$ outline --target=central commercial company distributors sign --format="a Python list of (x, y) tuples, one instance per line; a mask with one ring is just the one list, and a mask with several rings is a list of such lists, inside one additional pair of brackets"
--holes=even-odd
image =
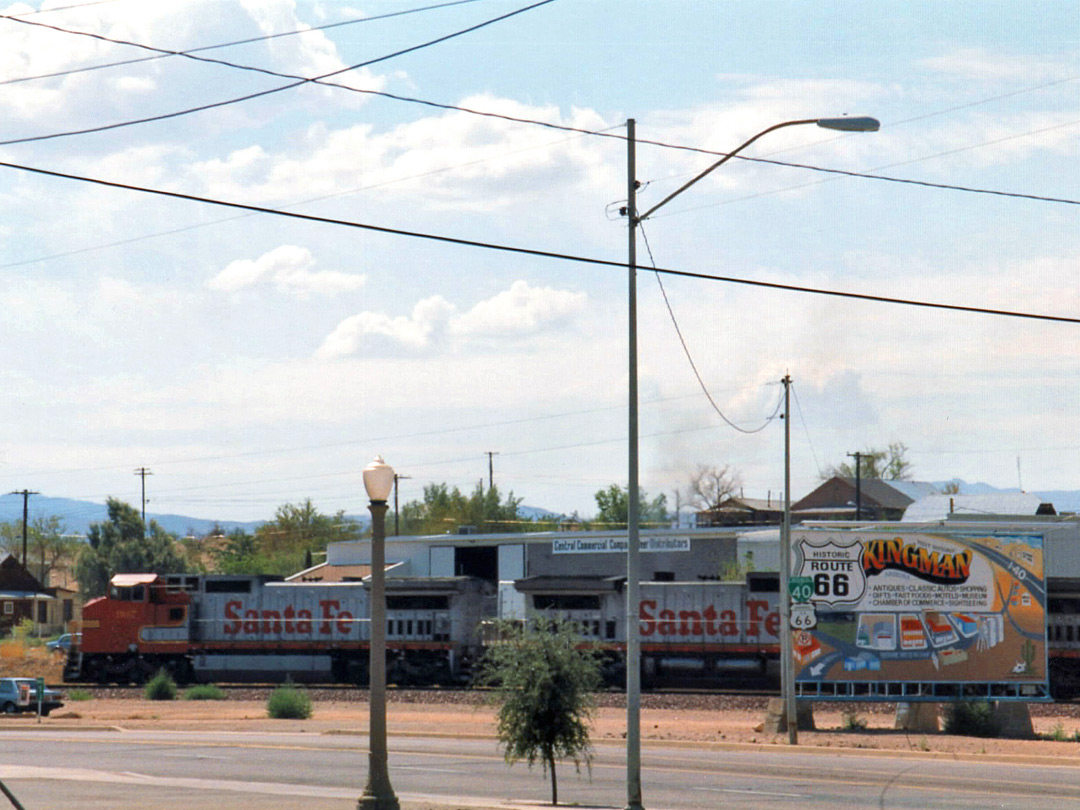
[(794, 669), (799, 682), (840, 682), (863, 681), (1045, 684), (1047, 653), (1045, 623), (1046, 596), (1042, 536), (1025, 534), (973, 536), (919, 533), (811, 530), (792, 533), (791, 587)]

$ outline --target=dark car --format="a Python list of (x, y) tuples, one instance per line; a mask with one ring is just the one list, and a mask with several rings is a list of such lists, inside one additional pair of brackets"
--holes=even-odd
[[(36, 689), (36, 680), (32, 678), (0, 678), (0, 710), (3, 714), (30, 713), (36, 713), (38, 708)], [(47, 716), (52, 710), (63, 706), (61, 693), (46, 687), (44, 691), (41, 709), (42, 715)]]

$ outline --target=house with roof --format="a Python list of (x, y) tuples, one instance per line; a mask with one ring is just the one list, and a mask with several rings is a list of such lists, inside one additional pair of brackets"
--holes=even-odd
[(63, 631), (75, 617), (75, 592), (67, 589), (44, 587), (15, 556), (9, 553), (0, 553), (0, 635), (9, 634), (13, 626), (26, 619), (32, 620), (41, 634)]
[(782, 499), (759, 499), (739, 497), (728, 497), (711, 509), (697, 512), (695, 525), (700, 528), (745, 525), (779, 525), (783, 520), (784, 505)]
[(899, 521), (907, 508), (919, 498), (938, 492), (933, 484), (924, 482), (898, 481), (879, 479), (863, 479), (857, 482), (855, 478), (834, 475), (798, 501), (792, 504), (792, 520), (846, 520)]

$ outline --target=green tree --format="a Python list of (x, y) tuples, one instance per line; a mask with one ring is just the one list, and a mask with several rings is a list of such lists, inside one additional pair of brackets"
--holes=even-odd
[[(629, 488), (621, 488), (616, 484), (611, 484), (605, 489), (597, 491), (594, 496), (599, 511), (595, 521), (609, 527), (627, 527), (629, 518)], [(667, 511), (667, 499), (665, 494), (660, 494), (650, 501), (645, 491), (639, 488), (639, 526), (666, 524), (669, 518)]]
[(571, 758), (579, 772), (581, 763), (591, 766), (592, 753), (589, 737), (589, 722), (595, 707), (595, 692), (601, 683), (600, 662), (596, 651), (582, 646), (573, 623), (539, 619), (532, 626), (505, 621), (499, 624), (499, 640), (488, 647), (479, 674), (481, 682), (495, 687), (495, 699), (502, 704), (498, 711), (497, 734), (508, 765), (524, 759), (530, 768), (539, 760), (545, 772), (550, 773), (553, 806), (558, 804), (556, 760)]
[(429, 534), (454, 533), (462, 526), (474, 526), (479, 532), (520, 531), (528, 528), (527, 522), (523, 522), (517, 513), (521, 500), (511, 492), (503, 499), (497, 485), (486, 489), (479, 483), (468, 498), (456, 487), (450, 488), (445, 482), (425, 485), (423, 501), (412, 501), (402, 508), (400, 518), (403, 534)]
[(328, 543), (360, 539), (361, 529), (358, 523), (346, 517), (342, 510), (331, 516), (321, 513), (308, 498), (300, 504), (285, 503), (276, 510), (274, 519), (256, 529), (255, 536), (260, 552), (271, 553), (284, 551), (298, 554), (301, 560), (305, 551), (324, 551)]
[[(912, 475), (912, 464), (907, 458), (908, 448), (901, 442), (890, 442), (886, 449), (869, 448), (860, 453), (859, 474), (862, 479), (911, 480)], [(823, 480), (836, 476), (851, 478), (856, 478), (856, 470), (855, 459), (843, 463), (829, 467), (822, 475)]]
[(220, 573), (235, 574), (263, 573), (262, 569), (266, 566), (266, 561), (258, 554), (258, 547), (255, 537), (241, 528), (237, 528), (228, 534), (224, 542), (213, 554), (216, 571)]
[[(39, 516), (30, 521), (27, 532), (27, 568), (44, 586), (48, 586), (52, 570), (73, 564), (82, 545), (78, 539), (65, 536), (65, 527), (60, 517), (54, 515), (46, 517)], [(20, 560), (22, 556), (22, 520), (0, 524), (0, 548), (7, 551)]]
[(106, 594), (112, 575), (119, 573), (179, 573), (184, 571), (185, 563), (174, 536), (166, 531), (155, 521), (151, 521), (148, 527), (144, 526), (139, 512), (133, 507), (110, 497), (107, 501), (108, 518), (105, 522), (91, 524), (88, 536), (88, 545), (82, 549), (76, 567), (76, 575), (82, 593), (86, 599)]
[(298, 504), (286, 503), (276, 510), (274, 519), (258, 527), (253, 534), (237, 528), (221, 541), (210, 555), (216, 572), (232, 574), (270, 574), (286, 576), (308, 567), (314, 555), (324, 551), (329, 543), (359, 539), (363, 535), (360, 524), (339, 511), (333, 515), (322, 514), (308, 499)]

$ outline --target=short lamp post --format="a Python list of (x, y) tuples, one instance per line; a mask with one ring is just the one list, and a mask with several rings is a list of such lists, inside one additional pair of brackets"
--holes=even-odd
[(369, 766), (367, 783), (358, 802), (358, 810), (399, 810), (399, 803), (389, 780), (386, 723), (386, 611), (385, 588), (385, 517), (388, 510), (388, 499), (394, 484), (394, 470), (378, 455), (363, 471), (364, 486), (370, 501), (369, 508), (372, 519), (370, 617), (369, 712)]

